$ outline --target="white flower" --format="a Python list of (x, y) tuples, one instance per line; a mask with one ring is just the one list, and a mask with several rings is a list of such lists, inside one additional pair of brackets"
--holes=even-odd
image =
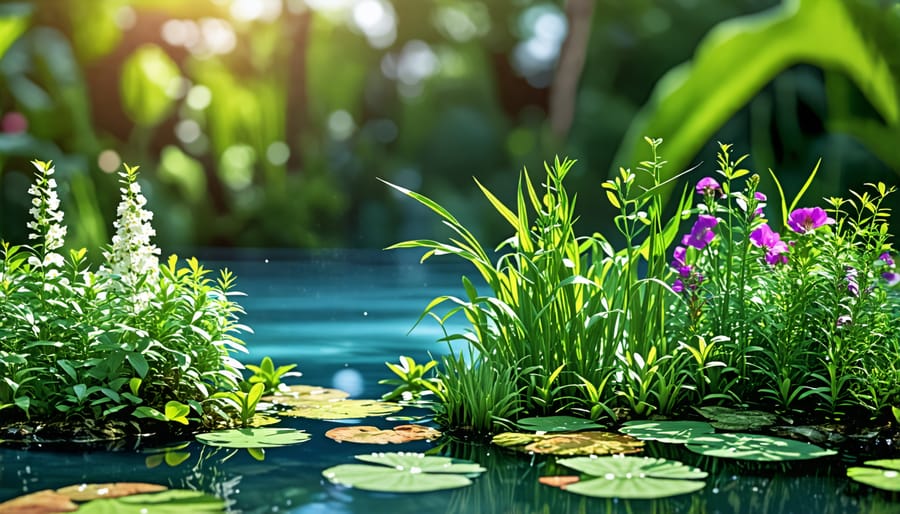
[(31, 231), (27, 237), (31, 240), (38, 240), (36, 248), (44, 258), (35, 257), (36, 265), (51, 266), (61, 266), (65, 263), (54, 251), (64, 246), (67, 229), (62, 223), (64, 216), (63, 212), (59, 210), (60, 202), (56, 191), (57, 183), (55, 179), (49, 178), (55, 171), (51, 162), (33, 161), (32, 163), (38, 171), (35, 182), (29, 187), (28, 191), (33, 197), (31, 202), (33, 206), (29, 211), (34, 219), (26, 224)]

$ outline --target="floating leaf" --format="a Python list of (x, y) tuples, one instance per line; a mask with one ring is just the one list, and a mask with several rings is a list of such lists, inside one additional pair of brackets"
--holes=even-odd
[(256, 414), (247, 422), (248, 426), (253, 427), (260, 427), (272, 425), (279, 423), (281, 419), (277, 417), (260, 414)]
[(263, 401), (284, 405), (294, 405), (310, 401), (339, 400), (349, 397), (349, 393), (341, 390), (308, 385), (294, 385), (280, 390), (274, 394), (262, 398)]
[(540, 432), (572, 432), (586, 430), (603, 428), (602, 426), (588, 419), (569, 416), (548, 416), (544, 417), (533, 417), (520, 419), (516, 424), (520, 429)]
[(656, 440), (664, 443), (681, 444), (686, 443), (688, 439), (700, 435), (714, 432), (714, 428), (709, 423), (697, 421), (682, 421), (675, 420), (671, 421), (628, 421), (619, 428), (620, 431), (641, 440)]
[(309, 401), (292, 405), (292, 409), (280, 412), (281, 416), (292, 416), (316, 419), (346, 419), (376, 416), (382, 416), (399, 411), (403, 407), (395, 403), (372, 400), (336, 400), (332, 401), (324, 400), (322, 401)]
[(146, 483), (137, 483), (122, 482), (118, 483), (109, 483), (81, 484), (68, 486), (56, 490), (57, 493), (62, 494), (74, 501), (82, 502), (102, 498), (114, 498), (143, 493), (150, 493), (163, 491), (169, 488), (162, 485)]
[(644, 443), (629, 436), (614, 433), (594, 431), (563, 434), (538, 434), (504, 433), (499, 434), (492, 439), (492, 443), (521, 451), (544, 454), (565, 455), (598, 455), (636, 453), (641, 451)]
[(357, 455), (356, 459), (375, 464), (349, 464), (334, 466), (323, 471), (322, 475), (332, 483), (365, 490), (384, 492), (423, 492), (457, 488), (469, 485), (471, 481), (467, 476), (477, 475), (487, 470), (470, 461), (412, 453), (377, 453), (369, 455)]
[(72, 502), (68, 496), (60, 494), (52, 490), (43, 490), (37, 492), (11, 499), (4, 502), (0, 502), (0, 513), (7, 514), (54, 514), (62, 512), (72, 512), (78, 510), (78, 505)]
[(776, 419), (775, 415), (767, 412), (755, 410), (740, 410), (719, 406), (707, 406), (694, 409), (708, 419), (712, 420), (711, 426), (723, 430), (734, 431), (757, 430), (775, 423)]
[(717, 457), (759, 461), (780, 461), (812, 459), (836, 454), (836, 452), (829, 450), (804, 442), (761, 435), (734, 433), (726, 434), (709, 434), (696, 437), (689, 440), (686, 446), (690, 450), (700, 454)]
[(559, 460), (558, 463), (592, 477), (563, 487), (568, 492), (594, 497), (632, 499), (653, 499), (691, 493), (702, 489), (706, 484), (701, 480), (707, 477), (707, 473), (695, 468), (691, 468), (677, 461), (670, 461), (660, 458), (616, 456), (595, 458), (579, 457)]
[(347, 442), (367, 444), (400, 444), (414, 441), (427, 440), (435, 440), (441, 437), (441, 432), (429, 427), (418, 425), (401, 425), (389, 430), (384, 430), (371, 426), (362, 426), (337, 427), (326, 432), (325, 436), (339, 442)]
[(879, 460), (866, 461), (864, 465), (873, 467), (849, 467), (846, 474), (852, 479), (869, 486), (884, 490), (896, 492), (900, 492), (900, 459), (881, 459)]
[(97, 499), (81, 505), (78, 511), (79, 514), (219, 514), (225, 512), (225, 504), (223, 500), (198, 491), (184, 490), (170, 490), (153, 494), (143, 494), (107, 499)]
[(203, 433), (196, 436), (197, 440), (207, 445), (234, 448), (268, 448), (300, 443), (307, 441), (311, 436), (304, 431), (287, 428), (241, 428)]
[(564, 488), (567, 486), (580, 481), (580, 477), (576, 476), (545, 476), (539, 477), (538, 481), (539, 483), (553, 487)]

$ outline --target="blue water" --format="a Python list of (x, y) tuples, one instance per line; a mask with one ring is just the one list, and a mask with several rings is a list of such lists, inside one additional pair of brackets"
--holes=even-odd
[[(655, 501), (620, 501), (585, 498), (537, 483), (538, 476), (565, 473), (549, 458), (528, 456), (482, 445), (444, 441), (439, 452), (473, 460), (489, 469), (469, 487), (450, 491), (406, 495), (373, 493), (334, 486), (321, 478), (323, 468), (352, 461), (352, 455), (374, 451), (427, 451), (436, 445), (424, 442), (390, 448), (336, 443), (321, 435), (336, 422), (290, 419), (281, 425), (307, 430), (313, 438), (304, 444), (267, 450), (261, 463), (242, 450), (217, 449), (187, 441), (183, 448), (153, 451), (128, 447), (114, 451), (87, 450), (77, 446), (22, 450), (0, 447), (0, 501), (33, 491), (85, 482), (140, 481), (205, 491), (227, 500), (230, 512), (256, 513), (285, 512), (300, 514), (400, 514), (453, 513), (464, 514), (701, 513), (705, 514), (814, 513), (900, 513), (900, 498), (871, 490), (845, 479), (844, 472), (851, 456), (787, 465), (761, 465), (703, 458), (672, 445), (648, 444), (646, 454), (681, 460), (710, 472), (706, 488), (695, 494)], [(388, 389), (376, 382), (390, 375), (383, 363), (403, 354), (422, 362), (446, 352), (437, 323), (428, 319), (410, 332), (423, 307), (437, 294), (461, 294), (459, 275), (471, 271), (450, 261), (435, 260), (420, 266), (415, 254), (395, 252), (324, 252), (302, 255), (262, 251), (242, 253), (239, 260), (204, 260), (210, 268), (228, 267), (238, 275), (237, 288), (249, 295), (239, 299), (247, 312), (244, 322), (255, 330), (244, 338), (251, 352), (241, 360), (254, 364), (267, 354), (278, 364), (297, 363), (304, 375), (299, 382), (346, 389), (359, 398), (376, 398)], [(367, 418), (361, 422), (386, 428), (398, 423), (381, 418)]]

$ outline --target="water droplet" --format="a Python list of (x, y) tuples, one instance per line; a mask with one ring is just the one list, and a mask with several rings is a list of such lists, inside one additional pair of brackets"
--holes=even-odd
[(417, 474), (422, 473), (422, 472), (421, 468), (413, 466), (413, 467), (410, 468), (409, 471), (411, 474)]
[(604, 475), (604, 478), (608, 480), (613, 480), (615, 479), (615, 475), (612, 473), (608, 473)]

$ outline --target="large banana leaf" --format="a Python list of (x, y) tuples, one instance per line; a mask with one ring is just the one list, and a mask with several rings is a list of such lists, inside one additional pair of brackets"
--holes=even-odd
[[(675, 173), (687, 167), (690, 161), (714, 133), (765, 85), (789, 66), (804, 63), (843, 73), (851, 79), (889, 126), (900, 125), (900, 98), (896, 71), (889, 66), (886, 56), (892, 47), (882, 41), (879, 45), (867, 36), (867, 31), (852, 16), (850, 3), (840, 0), (786, 0), (782, 5), (759, 14), (732, 19), (716, 26), (699, 45), (693, 60), (669, 71), (657, 84), (650, 99), (630, 126), (614, 162), (627, 166), (648, 159), (647, 146), (638, 143), (646, 135), (665, 139), (669, 173)], [(883, 23), (889, 23), (894, 16), (900, 16), (900, 9), (884, 11)]]

